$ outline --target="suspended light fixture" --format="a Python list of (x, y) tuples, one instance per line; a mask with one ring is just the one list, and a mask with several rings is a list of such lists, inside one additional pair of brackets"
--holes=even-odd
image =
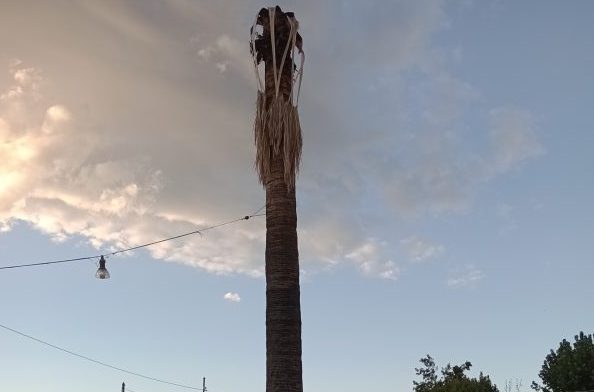
[(101, 256), (99, 262), (99, 267), (96, 273), (95, 277), (99, 279), (109, 279), (110, 275), (107, 269), (106, 268), (106, 261), (103, 256)]

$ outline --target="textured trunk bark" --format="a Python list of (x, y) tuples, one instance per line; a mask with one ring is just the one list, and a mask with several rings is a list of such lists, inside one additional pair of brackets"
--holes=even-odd
[(284, 180), (283, 159), (275, 156), (272, 166), (272, 177), (266, 186), (267, 209), (266, 260), (266, 329), (267, 363), (267, 392), (302, 392), (301, 331), (299, 271), (296, 224), (296, 202), (294, 189), (288, 190)]
[[(266, 268), (266, 317), (267, 379), (266, 388), (267, 392), (302, 392), (302, 359), (300, 296), (298, 243), (296, 227), (297, 223), (295, 189), (287, 186), (284, 177), (284, 164), (282, 154), (273, 155), (271, 167), (271, 175), (266, 184), (266, 252), (265, 256)], [(289, 55), (281, 73), (280, 94), (288, 101), (291, 91), (291, 82), (293, 62)], [(275, 95), (272, 62), (265, 62), (265, 91), (268, 103)]]

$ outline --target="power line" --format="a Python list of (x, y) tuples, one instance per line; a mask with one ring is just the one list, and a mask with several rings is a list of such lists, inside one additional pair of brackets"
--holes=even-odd
[(93, 259), (100, 257), (101, 256), (91, 256), (87, 257), (82, 257), (78, 258), (68, 259), (53, 261), (34, 263), (17, 265), (5, 266), (0, 267), (0, 270), (7, 269), (26, 267), (37, 266), (54, 264), (71, 262), (76, 261), (90, 260)]
[(142, 244), (119, 250), (107, 253), (91, 256), (59, 260), (25, 264), (5, 266), (0, 267), (0, 270), (47, 265), (71, 262), (97, 259), (102, 256), (112, 256), (162, 243), (197, 234), (202, 235), (203, 232), (249, 219), (256, 217), (264, 216), (266, 214), (257, 214), (266, 206), (264, 205), (253, 214), (225, 222), (189, 232), (174, 236), (151, 242)]
[[(131, 389), (127, 383), (125, 383), (125, 392), (141, 392), (143, 391), (139, 391), (135, 386), (134, 389)], [(198, 389), (204, 392), (208, 391), (207, 390), (203, 378), (203, 388)], [(210, 390), (209, 388), (208, 390)]]
[[(134, 389), (131, 389), (128, 385), (127, 383), (125, 386), (125, 391), (128, 392), (141, 392), (143, 391), (139, 391), (135, 386)], [(201, 388), (198, 390), (202, 391), (203, 389)]]
[(102, 362), (81, 354), (79, 354), (52, 344), (24, 333), (0, 324), (0, 328), (4, 329), (37, 342), (55, 349), (69, 354), (86, 360), (105, 367), (135, 376), (149, 380), (182, 388), (202, 391), (202, 388), (195, 387), (164, 380), (128, 370), (109, 364)]
[(252, 215), (255, 215), (259, 213), (266, 207), (266, 204), (264, 204), (264, 205), (254, 212)]

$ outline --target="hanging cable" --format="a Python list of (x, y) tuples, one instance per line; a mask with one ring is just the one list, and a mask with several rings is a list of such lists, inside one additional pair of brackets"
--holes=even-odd
[(259, 214), (266, 206), (266, 204), (265, 204), (262, 206), (251, 215), (254, 216), (261, 216), (256, 214)]
[(49, 343), (24, 333), (0, 324), (0, 328), (4, 329), (34, 341), (66, 353), (108, 368), (152, 381), (183, 388), (202, 391), (202, 388), (195, 387), (164, 380), (128, 370), (103, 362), (94, 359), (84, 355), (80, 354), (74, 352)]
[(253, 214), (225, 222), (189, 232), (174, 236), (151, 242), (111, 252), (90, 256), (75, 258), (52, 261), (24, 264), (5, 266), (1, 266), (0, 270), (9, 269), (28, 267), (47, 265), (79, 261), (98, 259), (102, 256), (112, 256), (131, 251), (174, 240), (185, 237), (197, 234), (201, 234), (206, 231), (232, 224), (252, 218), (266, 215), (264, 214), (257, 214), (266, 206), (264, 205)]
[[(139, 391), (135, 386), (134, 389), (130, 388), (126, 382), (125, 388), (125, 392), (141, 392), (143, 391)], [(200, 391), (204, 391), (203, 388), (199, 388)]]
[(26, 267), (36, 266), (47, 265), (62, 263), (72, 262), (76, 261), (91, 260), (97, 258), (101, 256), (90, 256), (88, 257), (82, 257), (78, 258), (68, 259), (53, 261), (34, 263), (17, 265), (5, 266), (0, 267), (0, 270), (4, 269), (8, 269)]

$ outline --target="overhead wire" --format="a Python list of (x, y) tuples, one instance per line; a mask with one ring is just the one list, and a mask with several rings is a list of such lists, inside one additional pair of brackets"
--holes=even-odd
[[(135, 387), (135, 385), (133, 389), (129, 387), (129, 386), (126, 382), (125, 385), (125, 392), (143, 392), (139, 390)], [(205, 392), (206, 390), (202, 388), (198, 389)]]
[(251, 215), (255, 215), (254, 216), (262, 211), (266, 206), (266, 204), (265, 204), (262, 206)]
[(63, 348), (19, 331), (11, 328), (4, 325), (0, 324), (0, 328), (1, 328), (37, 342), (55, 349), (80, 358), (111, 369), (156, 382), (187, 389), (203, 391), (202, 388), (187, 385), (175, 382), (165, 380), (149, 376), (113, 365), (109, 364), (69, 350)]
[(0, 266), (0, 270), (38, 266), (55, 264), (71, 262), (97, 259), (103, 256), (112, 256), (151, 246), (189, 236), (197, 234), (202, 235), (203, 232), (250, 219), (256, 217), (264, 216), (266, 214), (257, 214), (267, 205), (262, 205), (255, 213), (228, 221), (174, 236), (122, 249), (110, 252), (89, 256), (74, 258), (51, 261), (4, 266)]
[[(51, 261), (5, 266), (0, 267), (0, 270), (27, 267), (55, 264), (96, 259), (102, 256), (111, 256), (143, 248), (192, 235), (201, 234), (206, 231), (235, 223), (255, 217), (263, 216), (266, 214), (257, 214), (266, 206), (264, 205), (253, 213), (236, 219), (178, 235), (155, 241), (111, 252), (98, 255), (66, 259)], [(47, 342), (4, 325), (0, 324), (0, 328), (6, 330), (44, 345), (102, 366), (118, 371), (149, 380), (177, 387), (203, 391), (202, 388), (195, 387), (165, 380), (149, 376), (106, 363)]]
[(26, 267), (46, 265), (71, 262), (77, 261), (90, 260), (100, 257), (101, 256), (87, 256), (89, 257), (84, 257), (68, 259), (52, 261), (25, 264), (5, 266), (0, 267), (0, 270), (7, 269)]

